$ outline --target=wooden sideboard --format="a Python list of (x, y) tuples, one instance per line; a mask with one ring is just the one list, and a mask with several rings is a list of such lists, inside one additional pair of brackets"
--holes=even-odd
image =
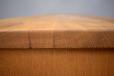
[(2, 19), (0, 19), (0, 76), (114, 76), (114, 19), (108, 18), (93, 17), (76, 15), (45, 15), (43, 16), (37, 16), (22, 18), (23, 17), (18, 18)]

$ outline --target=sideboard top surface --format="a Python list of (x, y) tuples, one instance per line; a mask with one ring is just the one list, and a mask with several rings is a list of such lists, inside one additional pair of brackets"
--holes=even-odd
[(30, 30), (35, 31), (40, 31), (38, 30), (42, 31), (40, 30), (46, 31), (44, 30), (51, 31), (74, 31), (72, 30), (77, 31), (110, 31), (114, 30), (114, 19), (105, 18), (95, 17), (86, 16), (74, 15), (43, 15), (45, 16), (40, 16), (24, 17), (16, 18), (4, 19), (0, 19), (0, 31), (32, 31)]
[(41, 16), (23, 17), (18, 18), (2, 19), (0, 19), (0, 48), (114, 48), (114, 19), (110, 18), (94, 17), (87, 16), (73, 15), (45, 15)]

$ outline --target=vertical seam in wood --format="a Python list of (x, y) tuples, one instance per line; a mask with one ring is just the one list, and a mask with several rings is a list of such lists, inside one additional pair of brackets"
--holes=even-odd
[(28, 41), (29, 49), (32, 49), (31, 41), (30, 32), (28, 30)]
[(57, 47), (55, 45), (55, 33), (53, 29), (53, 48)]

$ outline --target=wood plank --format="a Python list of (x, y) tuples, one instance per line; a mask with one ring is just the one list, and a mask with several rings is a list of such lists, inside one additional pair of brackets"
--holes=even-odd
[(114, 31), (107, 31), (109, 32), (105, 31), (90, 31), (92, 32), (88, 31), (84, 31), (86, 32), (80, 31), (75, 32), (77, 31), (61, 31), (63, 32), (59, 31), (55, 33), (55, 40), (54, 38), (55, 42), (54, 41), (55, 45), (55, 48), (114, 48)]
[[(114, 19), (110, 18), (92, 17), (88, 16), (72, 15), (46, 15), (42, 16), (36, 16), (23, 18), (19, 18), (5, 19), (0, 20), (0, 32), (17, 32), (15, 31), (22, 32), (27, 32), (29, 36), (27, 38), (29, 39), (22, 39), (24, 40), (28, 40), (30, 41), (25, 41), (28, 43), (29, 47), (34, 48), (114, 48)], [(7, 34), (6, 37), (8, 37)], [(3, 45), (1, 44), (0, 44), (1, 46)], [(26, 37), (21, 37), (24, 38)], [(18, 45), (18, 42), (17, 43)], [(8, 46), (9, 48), (9, 45)]]
[(31, 45), (30, 44), (31, 48), (54, 48), (53, 37), (53, 32), (51, 31), (31, 31), (30, 34), (30, 39), (31, 39), (30, 43)]
[(8, 50), (0, 50), (0, 76), (114, 76), (114, 56), (114, 49), (35, 49), (19, 50), (13, 49), (15, 50), (6, 49)]
[(28, 34), (27, 32), (18, 32), (14, 31), (16, 32), (0, 32), (0, 48), (29, 48)]

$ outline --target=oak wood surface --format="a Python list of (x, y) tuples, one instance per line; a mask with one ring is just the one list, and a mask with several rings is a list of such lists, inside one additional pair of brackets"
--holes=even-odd
[(47, 15), (45, 16), (40, 16), (21, 18), (1, 19), (0, 20), (0, 76), (114, 76), (114, 19), (106, 18), (94, 17), (70, 15)]
[(114, 49), (11, 49), (5, 49), (0, 50), (0, 76), (114, 76)]
[[(23, 18), (25, 17), (6, 19), (0, 19), (0, 43), (4, 43), (2, 44), (4, 45), (0, 44), (0, 48), (114, 48), (114, 19), (109, 18), (95, 17), (86, 16), (74, 15), (45, 15), (43, 16), (39, 16), (27, 17)], [(6, 34), (5, 36), (5, 33), (9, 33), (10, 34)], [(18, 44), (16, 45), (14, 47), (14, 44)], [(17, 38), (17, 42), (16, 40)], [(4, 34), (4, 37), (3, 35)]]

